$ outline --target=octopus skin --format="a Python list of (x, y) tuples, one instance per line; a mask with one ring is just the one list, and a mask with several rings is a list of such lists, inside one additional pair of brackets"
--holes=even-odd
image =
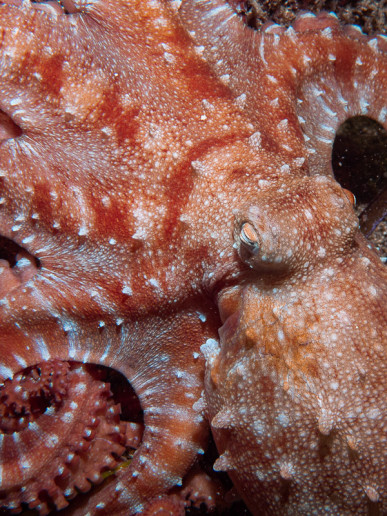
[[(387, 514), (386, 404), (387, 269), (359, 229), (351, 195), (334, 180), (331, 164), (332, 145), (339, 126), (353, 116), (369, 117), (387, 129), (387, 44), (383, 36), (367, 37), (354, 26), (342, 27), (333, 14), (301, 14), (289, 29), (267, 23), (258, 32), (247, 28), (229, 5), (221, 1), (185, 0), (181, 5), (164, 1), (66, 0), (63, 5), (10, 0), (0, 6), (0, 234), (4, 249), (0, 266), (0, 373), (3, 384), (0, 394), (0, 501), (7, 514), (34, 509), (42, 515), (61, 510), (64, 515), (134, 514), (158, 507), (181, 506), (167, 498), (205, 450), (210, 429), (221, 454), (213, 467), (227, 472), (253, 514)], [(125, 422), (119, 418), (120, 408), (98, 366), (116, 369), (131, 383), (143, 410), (143, 424)], [(123, 450), (134, 449), (128, 461)]]

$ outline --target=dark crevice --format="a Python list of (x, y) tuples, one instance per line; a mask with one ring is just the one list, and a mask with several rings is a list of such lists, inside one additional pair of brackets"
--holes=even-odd
[(345, 121), (339, 128), (336, 135), (332, 151), (332, 165), (335, 177), (342, 186), (352, 192), (356, 197), (358, 204), (369, 203), (386, 187), (387, 175), (387, 131), (377, 122), (365, 116), (355, 116)]
[(367, 237), (371, 236), (381, 223), (387, 219), (387, 187), (385, 187), (373, 200), (371, 203), (369, 203), (359, 216), (360, 226), (361, 230)]
[(125, 376), (116, 370), (105, 366), (97, 365), (90, 365), (89, 368), (95, 378), (105, 382), (109, 383), (111, 392), (112, 392), (115, 403), (119, 403), (121, 407), (121, 420), (139, 423), (143, 423), (143, 412), (138, 398), (133, 388)]
[(36, 257), (32, 255), (24, 248), (20, 246), (16, 243), (10, 239), (0, 235), (0, 260), (6, 260), (9, 264), (11, 268), (16, 266), (21, 257), (28, 259), (37, 269), (41, 267), (40, 260)]
[(40, 268), (41, 266), (40, 260), (36, 257), (32, 255), (25, 249), (10, 239), (0, 235), (0, 298), (6, 296), (9, 292), (13, 291), (33, 278)]
[[(357, 213), (359, 217), (362, 232), (369, 237), (383, 220), (387, 217), (387, 132), (378, 122), (365, 116), (355, 116), (345, 121), (338, 129), (332, 151), (332, 166), (335, 177), (341, 186), (349, 190), (355, 195), (357, 202)], [(383, 234), (378, 236), (379, 241), (375, 243), (382, 249), (386, 246), (385, 237), (385, 229), (382, 228)]]
[(11, 118), (8, 114), (1, 110), (0, 111), (0, 143), (9, 139), (17, 138), (23, 134), (22, 130)]

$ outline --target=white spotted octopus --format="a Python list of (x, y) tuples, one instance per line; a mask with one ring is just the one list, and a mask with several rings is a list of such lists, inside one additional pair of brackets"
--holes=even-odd
[[(301, 13), (289, 29), (269, 22), (256, 31), (246, 26), (233, 7), (221, 0), (67, 0), (35, 4), (27, 0), (5, 0), (0, 6), (0, 381), (0, 505), (5, 515), (34, 510), (33, 514), (100, 515), (175, 513), (170, 491), (179, 487), (206, 448), (210, 429), (220, 454), (213, 469), (226, 472), (253, 515), (387, 515), (387, 271), (379, 256), (360, 232), (352, 195), (334, 179), (331, 158), (335, 136), (342, 123), (354, 117), (366, 117), (387, 130), (387, 39), (381, 35), (368, 37), (355, 26), (343, 26), (332, 13)], [(108, 370), (119, 372), (128, 384), (117, 399)], [(143, 419), (123, 416), (125, 410), (143, 414)]]

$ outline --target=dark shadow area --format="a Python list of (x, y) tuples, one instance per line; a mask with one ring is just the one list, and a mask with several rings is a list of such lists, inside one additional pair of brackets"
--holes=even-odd
[(23, 133), (22, 129), (10, 118), (10, 116), (3, 111), (0, 110), (0, 143), (9, 139), (16, 138), (22, 135)]
[(361, 229), (366, 236), (370, 236), (383, 219), (387, 216), (387, 131), (377, 122), (365, 116), (356, 116), (349, 119), (342, 124), (337, 132), (332, 151), (332, 167), (335, 177), (341, 186), (351, 191), (356, 196)]

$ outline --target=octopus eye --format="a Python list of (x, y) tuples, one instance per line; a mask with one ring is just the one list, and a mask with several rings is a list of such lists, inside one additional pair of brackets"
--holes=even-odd
[(242, 243), (253, 254), (257, 254), (260, 248), (259, 243), (259, 238), (256, 230), (253, 225), (249, 222), (244, 222), (241, 226), (239, 237)]

